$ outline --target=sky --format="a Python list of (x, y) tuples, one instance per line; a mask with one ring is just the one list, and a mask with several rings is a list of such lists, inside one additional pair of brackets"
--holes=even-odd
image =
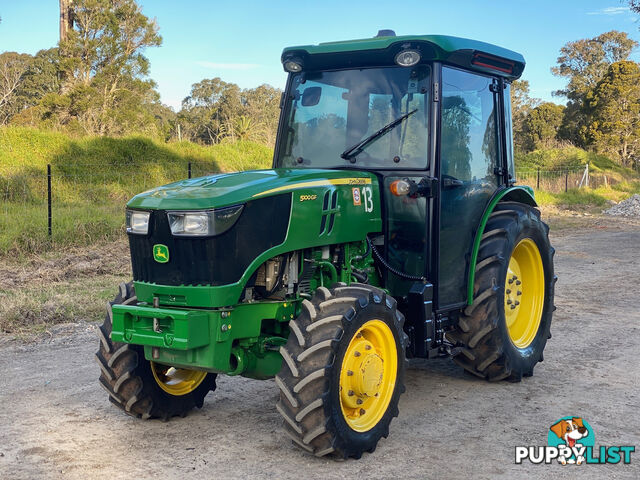
[[(562, 104), (562, 98), (552, 96), (552, 92), (565, 86), (565, 79), (552, 76), (550, 69), (555, 64), (561, 47), (569, 41), (593, 37), (613, 29), (627, 32), (631, 38), (640, 41), (640, 17), (629, 10), (624, 0), (563, 0), (448, 0), (406, 0), (399, 2), (368, 0), (270, 1), (174, 0), (139, 0), (145, 15), (157, 20), (163, 40), (162, 46), (145, 50), (151, 64), (151, 77), (157, 82), (162, 102), (177, 109), (193, 84), (205, 78), (219, 77), (243, 88), (251, 88), (264, 83), (283, 88), (287, 77), (279, 63), (283, 47), (341, 40), (372, 37), (381, 29), (394, 29), (397, 35), (420, 34), (443, 34), (470, 38), (496, 44), (522, 53), (528, 63), (522, 77), (529, 81), (533, 97)], [(0, 0), (0, 50), (34, 54), (40, 49), (54, 47), (58, 40), (59, 0)], [(633, 60), (640, 61), (640, 48), (631, 55)]]

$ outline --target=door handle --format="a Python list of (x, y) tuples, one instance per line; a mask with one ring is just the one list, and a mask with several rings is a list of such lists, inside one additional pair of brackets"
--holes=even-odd
[(457, 179), (453, 177), (445, 176), (443, 179), (443, 186), (446, 188), (450, 188), (463, 186), (464, 182), (461, 180)]

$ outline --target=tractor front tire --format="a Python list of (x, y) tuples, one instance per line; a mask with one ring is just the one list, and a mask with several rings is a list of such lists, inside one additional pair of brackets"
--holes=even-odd
[(290, 322), (291, 333), (287, 342), (280, 350), (284, 361), (282, 368), (275, 380), (281, 392), (277, 408), (284, 420), (285, 433), (297, 444), (305, 450), (320, 457), (331, 453), (342, 458), (360, 458), (363, 452), (373, 452), (381, 438), (388, 436), (390, 423), (398, 414), (398, 400), (404, 389), (405, 351), (408, 338), (403, 331), (404, 317), (397, 309), (396, 301), (381, 290), (364, 284), (352, 284), (348, 286), (338, 286), (330, 290), (324, 287), (318, 288), (312, 299), (303, 301), (301, 314)]
[(109, 400), (128, 414), (142, 419), (155, 418), (166, 420), (174, 416), (184, 416), (195, 407), (201, 408), (206, 394), (216, 388), (216, 374), (175, 368), (153, 363), (145, 359), (143, 348), (139, 345), (111, 342), (112, 322), (112, 304), (130, 304), (137, 301), (132, 283), (122, 283), (114, 300), (108, 304), (106, 317), (103, 324), (98, 330), (99, 346), (96, 357), (101, 370), (99, 381), (109, 395)]
[(459, 365), (472, 374), (491, 381), (506, 380), (517, 382), (524, 376), (532, 376), (535, 365), (543, 360), (543, 351), (550, 336), (550, 328), (554, 306), (554, 287), (555, 281), (553, 261), (554, 250), (550, 244), (548, 236), (549, 227), (541, 221), (539, 211), (531, 206), (515, 202), (499, 203), (489, 218), (482, 237), (476, 265), (473, 303), (465, 309), (455, 330), (446, 335), (455, 346), (453, 359)]

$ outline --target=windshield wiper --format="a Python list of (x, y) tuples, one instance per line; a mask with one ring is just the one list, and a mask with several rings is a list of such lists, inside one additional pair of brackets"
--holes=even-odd
[(419, 110), (418, 109), (414, 109), (389, 123), (373, 134), (344, 151), (340, 156), (345, 160), (349, 160), (355, 163), (352, 159), (362, 152), (365, 147), (391, 130), (410, 116)]

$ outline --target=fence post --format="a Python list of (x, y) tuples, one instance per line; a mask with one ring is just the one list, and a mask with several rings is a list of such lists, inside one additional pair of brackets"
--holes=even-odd
[(192, 166), (191, 162), (188, 162), (188, 178), (191, 179), (192, 175)]
[(589, 187), (589, 163), (587, 163), (586, 166), (586, 187)]
[(540, 188), (540, 167), (538, 167), (537, 172), (537, 181), (536, 185), (537, 185), (536, 189), (539, 190)]
[(47, 163), (47, 192), (48, 214), (48, 236), (51, 237), (52, 235), (52, 194), (51, 171), (51, 165)]
[(568, 168), (565, 172), (565, 193), (568, 192), (568, 178), (569, 172)]

